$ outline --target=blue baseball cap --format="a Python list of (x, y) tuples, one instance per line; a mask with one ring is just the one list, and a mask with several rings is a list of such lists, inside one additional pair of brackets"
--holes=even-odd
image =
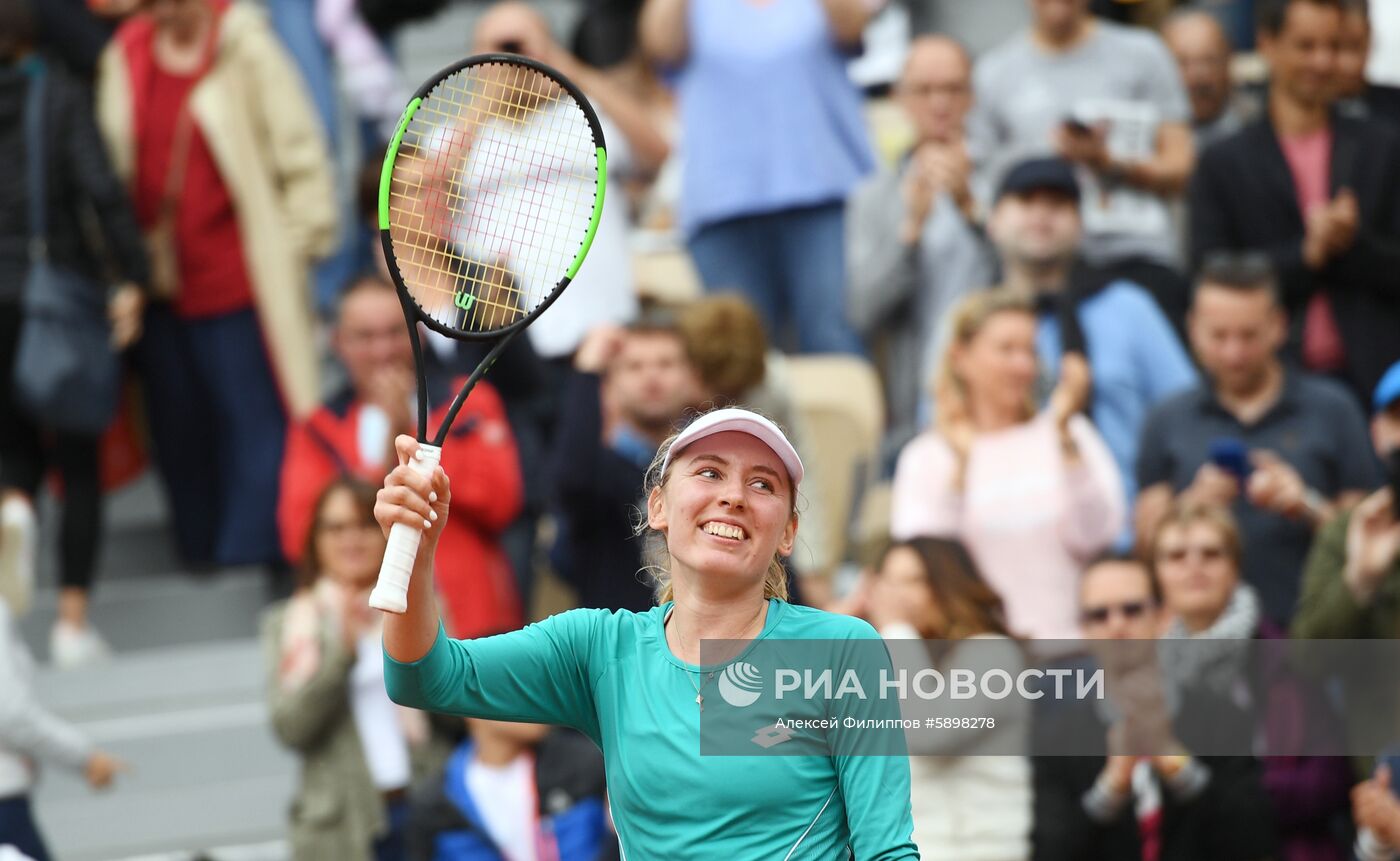
[(1400, 361), (1396, 361), (1384, 374), (1375, 388), (1373, 396), (1373, 411), (1378, 413), (1387, 409), (1398, 400), (1400, 400)]

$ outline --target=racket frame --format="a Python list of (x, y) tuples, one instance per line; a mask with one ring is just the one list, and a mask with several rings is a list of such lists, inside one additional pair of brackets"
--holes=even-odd
[[(452, 424), (473, 388), (515, 338), (556, 300), (574, 278), (594, 239), (601, 215), (606, 189), (606, 147), (600, 122), (592, 106), (576, 85), (556, 70), (540, 62), (512, 54), (494, 53), (471, 56), (442, 70), (419, 88), (401, 116), (382, 166), (379, 200), (380, 243), (408, 325), (414, 358), (418, 399), (418, 450), (409, 465), (420, 475), (431, 476), (438, 463), (442, 447)], [(583, 112), (591, 128), (597, 161), (597, 170), (594, 204), (585, 236), (571, 263), (550, 294), (524, 316), (508, 326), (486, 332), (467, 332), (440, 324), (421, 309), (406, 286), (394, 252), (389, 221), (389, 200), (394, 162), (410, 121), (429, 93), (449, 77), (470, 66), (492, 63), (523, 65), (549, 77), (564, 89)], [(421, 322), (430, 329), (457, 340), (472, 341), (497, 340), (456, 395), (432, 443), (427, 441), (428, 401), (423, 349), (417, 326)], [(401, 614), (407, 609), (407, 592), (423, 530), (400, 522), (392, 525), (378, 579), (369, 599), (370, 607)]]
[[(389, 272), (396, 288), (411, 336), (418, 395), (418, 442), (441, 447), (467, 396), (516, 336), (548, 309), (575, 277), (595, 238), (603, 207), (607, 182), (606, 146), (601, 124), (595, 110), (576, 84), (552, 67), (528, 57), (504, 53), (486, 53), (471, 56), (445, 67), (419, 87), (404, 110), (385, 155), (381, 173), (378, 203), (378, 219), (381, 243)], [(446, 79), (470, 67), (495, 63), (524, 66), (548, 77), (563, 88), (583, 113), (590, 126), (597, 160), (596, 190), (593, 208), (584, 238), (569, 267), (548, 296), (520, 319), (509, 325), (486, 332), (463, 331), (440, 323), (421, 310), (405, 285), (394, 251), (389, 220), (389, 202), (394, 163), (408, 126), (423, 100)], [(420, 321), (431, 330), (456, 340), (471, 341), (497, 341), (454, 398), (435, 437), (430, 442), (427, 435), (429, 410), (422, 344), (417, 329)]]

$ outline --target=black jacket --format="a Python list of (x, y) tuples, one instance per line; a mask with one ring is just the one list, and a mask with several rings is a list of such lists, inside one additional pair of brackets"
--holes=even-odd
[(43, 0), (31, 4), (39, 33), (39, 40), (44, 50), (61, 59), (72, 70), (86, 80), (95, 78), (100, 55), (116, 28), (116, 22), (102, 17), (90, 10), (84, 0)]
[(601, 405), (601, 378), (595, 374), (570, 372), (563, 394), (549, 459), (553, 504), (557, 513), (560, 536), (554, 553), (557, 571), (577, 591), (580, 607), (645, 611), (654, 606), (651, 586), (641, 573), (643, 541), (634, 535), (634, 518), (640, 516), (645, 468), (614, 451), (604, 439)]
[[(50, 260), (98, 279), (110, 267), (115, 278), (147, 285), (148, 273), (142, 237), (126, 190), (113, 172), (94, 120), (91, 93), (55, 63), (46, 63), (47, 82), (45, 120), (48, 245)], [(0, 301), (18, 301), (28, 263), (29, 216), (28, 211), (27, 157), (23, 119), (30, 78), (21, 67), (0, 65)]]
[[(1199, 795), (1188, 801), (1178, 800), (1168, 788), (1162, 787), (1161, 861), (1263, 861), (1277, 857), (1271, 804), (1263, 788), (1260, 763), (1250, 756), (1198, 756), (1210, 772), (1209, 783)], [(1106, 763), (1105, 756), (1033, 756), (1034, 799), (1033, 861), (1139, 861), (1143, 855), (1133, 803), (1129, 801), (1113, 821), (1103, 825), (1089, 818), (1082, 801)], [(1248, 749), (1249, 725), (1244, 714), (1222, 728), (1223, 715), (1234, 713), (1230, 706), (1204, 690), (1187, 690), (1172, 731), (1188, 750)], [(1034, 730), (1034, 750), (1093, 749), (1087, 738), (1097, 740), (1106, 753), (1107, 726), (1090, 700), (1056, 703), (1054, 709), (1038, 712)]]
[(1332, 116), (1331, 192), (1347, 187), (1357, 195), (1361, 224), (1353, 247), (1317, 273), (1306, 268), (1301, 257), (1305, 228), (1290, 170), (1272, 126), (1267, 117), (1204, 150), (1191, 183), (1192, 264), (1197, 269), (1207, 254), (1222, 249), (1266, 251), (1276, 267), (1293, 328), (1292, 350), (1296, 352), (1307, 302), (1319, 289), (1328, 291), (1347, 354), (1346, 381), (1366, 400), (1386, 368), (1400, 357), (1400, 212), (1400, 132), (1381, 122)]
[(1394, 128), (1400, 131), (1400, 88), (1374, 84), (1368, 84), (1364, 92), (1355, 97), (1341, 101), (1338, 106), (1338, 112), (1342, 115), (1361, 119), (1370, 118), (1388, 123)]

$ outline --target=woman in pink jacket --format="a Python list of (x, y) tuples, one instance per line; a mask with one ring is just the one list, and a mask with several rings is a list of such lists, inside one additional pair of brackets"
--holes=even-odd
[(937, 424), (910, 442), (900, 454), (894, 481), (891, 533), (897, 541), (919, 536), (954, 537), (962, 541), (1005, 604), (1009, 626), (1016, 635), (1040, 639), (1077, 639), (1077, 577), (1084, 563), (1109, 547), (1124, 523), (1125, 507), (1118, 472), (1109, 450), (1088, 419), (1080, 414), (1091, 388), (1087, 361), (1076, 353), (1065, 356), (1059, 380), (1044, 409), (1036, 410), (1033, 399), (1038, 373), (1035, 314), (1030, 301), (998, 290), (970, 296), (955, 309), (935, 384)]

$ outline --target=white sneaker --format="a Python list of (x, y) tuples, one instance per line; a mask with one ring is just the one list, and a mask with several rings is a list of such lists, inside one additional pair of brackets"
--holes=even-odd
[(105, 662), (111, 658), (111, 649), (91, 624), (79, 628), (65, 622), (56, 622), (51, 632), (50, 643), (50, 659), (54, 666), (60, 669), (71, 669)]
[(28, 610), (32, 600), (38, 542), (38, 522), (33, 506), (22, 497), (11, 495), (0, 503), (0, 599), (7, 603), (14, 618), (22, 617)]

